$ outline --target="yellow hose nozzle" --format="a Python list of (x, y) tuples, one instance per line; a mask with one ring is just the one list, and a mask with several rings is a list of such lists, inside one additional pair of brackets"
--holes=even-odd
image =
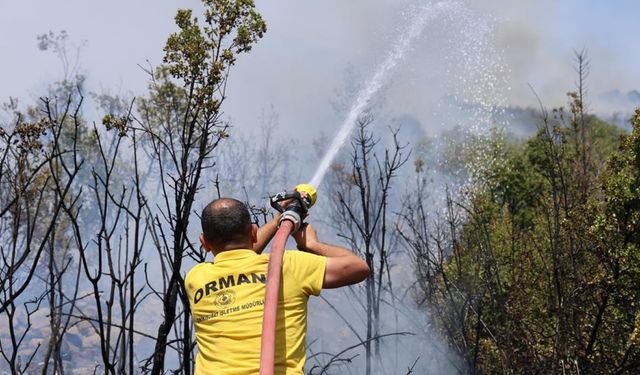
[(316, 202), (317, 198), (317, 192), (316, 188), (309, 184), (300, 184), (296, 186), (294, 190), (300, 193), (306, 193), (310, 198), (310, 203), (309, 207), (313, 206)]

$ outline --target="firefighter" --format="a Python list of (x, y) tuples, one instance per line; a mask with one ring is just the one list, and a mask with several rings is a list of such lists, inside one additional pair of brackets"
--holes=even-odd
[[(203, 248), (214, 256), (214, 261), (201, 263), (193, 267), (185, 277), (185, 286), (190, 302), (198, 347), (195, 370), (197, 375), (257, 374), (259, 370), (262, 318), (267, 269), (270, 255), (261, 253), (277, 230), (278, 215), (259, 229), (252, 223), (249, 211), (244, 203), (230, 198), (221, 198), (213, 201), (204, 208), (201, 216), (202, 232), (200, 239)], [(313, 225), (307, 224), (294, 234), (299, 251), (285, 251), (282, 266), (282, 277), (276, 326), (275, 374), (302, 374), (305, 362), (305, 342), (307, 319), (307, 302), (310, 295), (318, 296), (323, 288), (336, 288), (362, 282), (370, 273), (367, 263), (348, 249), (319, 241)]]

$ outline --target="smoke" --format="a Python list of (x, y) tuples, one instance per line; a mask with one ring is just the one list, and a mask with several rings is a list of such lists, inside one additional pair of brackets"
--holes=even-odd
[(588, 78), (589, 92), (594, 111), (600, 112), (600, 105), (607, 105), (598, 99), (601, 94), (617, 89), (629, 91), (640, 87), (640, 73), (633, 67), (640, 57), (640, 53), (625, 47), (633, 42), (633, 36), (640, 32), (640, 27), (627, 16), (628, 12), (637, 12), (640, 8), (638, 2), (622, 1), (613, 6), (602, 4), (588, 4), (575, 0), (558, 3), (549, 0), (509, 2), (494, 0), (482, 0), (472, 3), (479, 11), (495, 15), (498, 23), (495, 36), (496, 44), (503, 51), (507, 65), (511, 71), (509, 81), (512, 89), (509, 98), (509, 104), (523, 106), (536, 106), (535, 100), (528, 84), (532, 86), (548, 105), (560, 105), (565, 103), (565, 93), (575, 89), (574, 51), (587, 51), (591, 61), (591, 73)]
[[(535, 98), (528, 87), (529, 83), (548, 105), (561, 105), (565, 102), (564, 93), (574, 88), (573, 49), (588, 48), (592, 63), (589, 81), (593, 109), (601, 106), (598, 93), (619, 88), (625, 92), (640, 87), (639, 52), (628, 47), (639, 29), (629, 16), (638, 6), (626, 1), (615, 10), (604, 11), (599, 4), (590, 9), (574, 0), (565, 2), (527, 0), (515, 2), (492, 0), (467, 1), (453, 12), (433, 21), (375, 100), (384, 113), (380, 115), (381, 130), (389, 123), (403, 127), (403, 141), (415, 142), (456, 128), (481, 133), (504, 117), (499, 109), (506, 105), (536, 106)], [(382, 60), (418, 2), (414, 0), (302, 1), (288, 0), (278, 2), (264, 1), (257, 3), (270, 28), (265, 37), (248, 55), (241, 56), (231, 74), (225, 111), (235, 124), (231, 132), (241, 145), (247, 134), (257, 134), (262, 110), (272, 105), (279, 123), (259, 138), (272, 137), (273, 145), (263, 144), (257, 153), (243, 152), (242, 169), (230, 151), (234, 144), (229, 143), (221, 160), (236, 181), (223, 180), (223, 193), (262, 198), (270, 192), (302, 181), (292, 180), (312, 171), (316, 161), (307, 146), (315, 139), (330, 138), (344, 118), (338, 102), (351, 103), (352, 95)], [(32, 54), (23, 46), (36, 46), (35, 35), (51, 30), (68, 29), (70, 36), (89, 40), (82, 64), (87, 67), (92, 88), (121, 86), (136, 93), (144, 92), (148, 77), (136, 66), (149, 58), (151, 65), (158, 65), (166, 36), (176, 28), (172, 25), (173, 7), (146, 0), (132, 4), (120, 1), (95, 8), (77, 0), (66, 6), (41, 5), (10, 9), (0, 15), (2, 35), (16, 35), (13, 30), (33, 30), (33, 35), (17, 33), (16, 45), (7, 43), (2, 46), (20, 58), (3, 60), (1, 96), (39, 94), (42, 81), (50, 81), (39, 52)], [(412, 332), (407, 336), (390, 336), (382, 340), (388, 373), (402, 371), (416, 363), (415, 373), (456, 373), (461, 365), (429, 323), (428, 310), (417, 310), (409, 293), (383, 310), (383, 332)], [(310, 305), (309, 350), (335, 353), (358, 341), (326, 302), (317, 299)], [(330, 302), (339, 305), (347, 320), (363, 333), (361, 308), (349, 292), (329, 291), (323, 293)], [(412, 279), (408, 259), (398, 256), (392, 269), (394, 285), (404, 293)], [(240, 175), (236, 170), (251, 171), (257, 160), (265, 161), (281, 158), (275, 179), (273, 167), (264, 168), (270, 173)], [(342, 370), (362, 374), (362, 347), (344, 354), (354, 362)], [(442, 172), (433, 176), (435, 192), (451, 181)], [(441, 139), (429, 154), (436, 162), (443, 147)], [(95, 21), (125, 18), (117, 27)], [(213, 186), (202, 192), (202, 201), (216, 194)], [(183, 6), (198, 6), (194, 0)], [(292, 147), (290, 138), (301, 143)], [(328, 241), (340, 241), (331, 237), (322, 237)], [(246, 186), (252, 180), (256, 186)]]
[[(602, 5), (584, 5), (577, 1), (557, 2), (549, 0), (508, 2), (493, 0), (465, 1), (467, 11), (466, 24), (447, 23), (444, 19), (429, 30), (408, 57), (402, 71), (391, 78), (386, 95), (386, 104), (396, 112), (415, 116), (431, 134), (449, 126), (437, 114), (443, 98), (453, 93), (452, 73), (446, 71), (450, 61), (452, 36), (463, 32), (483, 34), (478, 25), (488, 23), (491, 28), (484, 64), (498, 62), (504, 69), (497, 77), (505, 83), (496, 89), (503, 97), (505, 104), (525, 107), (538, 106), (530, 85), (548, 106), (565, 105), (565, 93), (575, 89), (574, 50), (587, 49), (591, 60), (591, 74), (588, 81), (591, 106), (597, 112), (600, 108), (599, 94), (619, 88), (625, 92), (640, 87), (640, 73), (632, 63), (640, 58), (640, 52), (630, 50), (628, 46), (633, 44), (633, 35), (640, 31), (628, 15), (639, 7), (628, 2), (618, 9), (608, 10)], [(328, 102), (337, 87), (345, 86), (345, 68), (350, 65), (360, 76), (367, 77), (381, 60), (412, 6), (416, 2), (378, 0), (343, 3), (336, 1), (302, 4), (291, 1), (259, 4), (271, 28), (264, 41), (248, 56), (239, 62), (238, 69), (249, 76), (241, 81), (232, 80), (227, 112), (241, 128), (250, 129), (254, 118), (250, 103), (272, 103), (281, 114), (282, 125), (281, 134), (285, 135), (302, 127), (332, 134), (342, 121)], [(472, 74), (471, 69), (460, 74)]]
[[(278, 2), (258, 1), (257, 5), (268, 23), (269, 31), (251, 53), (239, 59), (230, 83), (226, 111), (238, 128), (248, 132), (254, 129), (261, 109), (273, 104), (281, 116), (280, 137), (304, 126), (332, 134), (342, 120), (334, 111), (328, 100), (343, 83), (345, 67), (351, 65), (366, 77), (380, 60), (415, 0), (362, 0), (346, 2), (337, 0), (304, 2), (287, 0)], [(550, 0), (506, 2), (501, 0), (479, 0), (464, 2), (481, 18), (492, 18), (494, 26), (493, 42), (508, 70), (505, 75), (509, 90), (504, 92), (508, 103), (525, 107), (537, 104), (528, 84), (532, 86), (548, 105), (565, 104), (564, 93), (574, 88), (573, 51), (588, 48), (592, 62), (592, 73), (589, 79), (591, 98), (594, 110), (599, 110), (599, 94), (617, 89), (626, 92), (640, 88), (639, 49), (633, 48), (640, 26), (631, 15), (638, 13), (640, 6), (635, 0), (619, 0), (615, 6), (605, 3), (586, 3), (576, 0), (559, 2)], [(95, 92), (125, 90), (137, 95), (145, 91), (148, 77), (138, 66), (156, 65), (161, 62), (164, 43), (168, 34), (175, 30), (172, 19), (177, 6), (199, 8), (199, 1), (192, 0), (180, 5), (162, 4), (148, 0), (132, 3), (120, 0), (99, 5), (73, 0), (62, 5), (27, 1), (8, 4), (0, 15), (0, 34), (13, 36), (1, 40), (0, 45), (12, 58), (2, 59), (0, 98), (4, 101), (11, 95), (25, 101), (38, 98), (57, 74), (58, 64), (37, 50), (35, 36), (50, 31), (66, 30), (74, 40), (87, 40), (82, 63), (88, 70), (88, 89)], [(426, 128), (434, 124), (427, 115), (446, 91), (443, 87), (438, 60), (446, 51), (431, 47), (447, 39), (442, 33), (432, 32), (416, 50), (403, 75), (394, 76), (393, 90), (407, 95), (390, 96), (389, 101), (400, 112), (417, 113)], [(110, 23), (114, 18), (119, 20), (117, 27)]]

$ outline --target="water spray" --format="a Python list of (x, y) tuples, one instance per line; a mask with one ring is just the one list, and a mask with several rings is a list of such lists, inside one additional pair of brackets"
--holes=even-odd
[(278, 193), (271, 198), (271, 206), (282, 214), (279, 223), (279, 228), (274, 237), (267, 273), (267, 283), (265, 289), (265, 299), (262, 328), (260, 362), (260, 375), (273, 375), (275, 360), (275, 340), (278, 300), (281, 279), (282, 263), (285, 245), (289, 236), (300, 229), (310, 207), (314, 205), (317, 199), (317, 190), (309, 184), (300, 184), (295, 187), (294, 191)]
[(413, 42), (422, 32), (426, 26), (427, 22), (434, 18), (440, 10), (445, 9), (449, 2), (440, 2), (438, 3), (425, 5), (419, 8), (405, 30), (394, 44), (387, 57), (377, 69), (372, 77), (360, 91), (348, 114), (328, 149), (311, 180), (310, 184), (319, 188), (328, 169), (352, 131), (361, 113), (365, 110), (371, 99), (380, 89), (384, 83), (389, 72), (396, 67), (410, 49)]

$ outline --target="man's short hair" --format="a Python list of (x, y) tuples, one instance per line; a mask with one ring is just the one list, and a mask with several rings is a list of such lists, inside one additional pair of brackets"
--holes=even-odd
[(211, 244), (220, 245), (232, 242), (236, 242), (250, 240), (252, 223), (249, 211), (245, 204), (235, 199), (229, 198), (220, 198), (211, 202), (203, 209), (201, 217), (202, 232), (206, 240)]

